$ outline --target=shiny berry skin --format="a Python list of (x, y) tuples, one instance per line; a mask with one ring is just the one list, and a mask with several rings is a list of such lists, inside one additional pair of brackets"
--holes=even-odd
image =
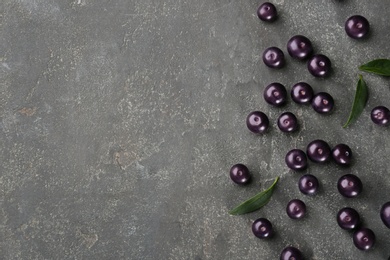
[(314, 176), (310, 174), (307, 174), (300, 177), (298, 184), (299, 189), (303, 194), (308, 195), (313, 195), (317, 193), (319, 187), (319, 183), (317, 178)]
[(302, 254), (300, 250), (294, 247), (288, 246), (290, 247), (287, 247), (282, 251), (280, 256), (280, 260), (302, 260), (304, 259)]
[(390, 110), (386, 107), (382, 106), (378, 106), (374, 108), (373, 108), (371, 112), (371, 119), (375, 124), (383, 126), (389, 126), (390, 124)]
[(364, 251), (367, 250), (371, 249), (374, 246), (376, 239), (374, 232), (371, 229), (367, 228), (360, 228), (359, 230), (355, 231), (355, 233), (353, 235), (353, 241), (355, 246), (359, 249)]
[(359, 214), (355, 209), (347, 207), (340, 209), (337, 214), (337, 222), (338, 224), (342, 229), (349, 230), (355, 229), (359, 224), (360, 222), (360, 218)]
[(368, 34), (370, 26), (368, 20), (364, 17), (360, 15), (355, 15), (348, 18), (345, 23), (345, 30), (348, 36), (354, 39), (359, 39), (363, 38)]
[(249, 183), (251, 178), (249, 170), (245, 165), (241, 164), (236, 164), (232, 166), (230, 170), (230, 176), (231, 180), (237, 184), (244, 185)]
[(306, 212), (306, 206), (304, 202), (298, 199), (292, 199), (288, 204), (286, 208), (287, 215), (291, 218), (294, 219), (300, 219), (304, 217)]
[(332, 112), (334, 105), (334, 101), (333, 97), (329, 94), (325, 92), (318, 92), (313, 98), (311, 103), (312, 107), (317, 113), (324, 114), (328, 114), (331, 112)]
[(260, 219), (255, 220), (252, 225), (252, 231), (255, 236), (261, 239), (271, 237), (273, 234), (273, 228), (271, 223), (268, 219), (262, 218), (258, 218)]
[(275, 82), (270, 84), (264, 89), (263, 96), (266, 102), (271, 105), (279, 107), (284, 105), (286, 103), (287, 99), (287, 91), (284, 85)]
[(325, 77), (329, 75), (331, 70), (331, 62), (327, 56), (321, 54), (317, 54), (317, 55), (312, 56), (309, 60), (307, 64), (308, 69), (311, 74), (316, 77)]
[(347, 166), (351, 164), (352, 158), (352, 152), (349, 146), (345, 144), (337, 144), (332, 150), (332, 156), (334, 161), (338, 164), (343, 166)]
[(296, 131), (299, 127), (298, 121), (296, 117), (293, 113), (289, 112), (283, 112), (279, 117), (277, 123), (278, 127), (282, 132), (286, 132), (287, 133)]
[(303, 170), (307, 168), (307, 159), (306, 155), (302, 150), (298, 149), (292, 149), (286, 154), (285, 159), (286, 164), (290, 169), (298, 171)]
[(269, 125), (269, 120), (267, 116), (262, 112), (258, 111), (253, 111), (255, 112), (251, 112), (247, 117), (246, 123), (249, 130), (253, 132), (254, 133), (260, 134), (265, 132), (267, 129)]
[(272, 3), (266, 2), (262, 4), (261, 4), (258, 9), (257, 12), (258, 18), (263, 21), (270, 22), (272, 22), (276, 20), (277, 16), (277, 10), (275, 6)]
[(285, 63), (285, 59), (284, 54), (282, 50), (276, 47), (269, 47), (271, 48), (267, 48), (263, 53), (263, 54), (262, 58), (265, 65), (271, 68), (281, 68), (283, 67)]
[(309, 104), (311, 101), (314, 95), (314, 92), (312, 87), (307, 83), (303, 82), (299, 82), (294, 85), (291, 90), (291, 97), (294, 102), (298, 104)]
[(307, 151), (306, 153), (309, 159), (314, 162), (321, 163), (329, 161), (331, 156), (331, 149), (329, 145), (325, 141), (317, 139), (309, 143), (307, 147)]
[(293, 36), (288, 42), (287, 45), (287, 49), (290, 56), (297, 59), (301, 60), (305, 60), (306, 59), (313, 53), (313, 49), (311, 41), (306, 37), (301, 35), (295, 35), (297, 36)]
[(380, 216), (382, 221), (385, 225), (386, 227), (390, 229), (390, 201), (386, 203), (381, 207), (380, 214)]
[(350, 198), (356, 197), (357, 196), (361, 193), (363, 189), (363, 185), (361, 181), (356, 175), (351, 174), (347, 174), (342, 176), (341, 176), (338, 181), (337, 186), (339, 193), (345, 197)]

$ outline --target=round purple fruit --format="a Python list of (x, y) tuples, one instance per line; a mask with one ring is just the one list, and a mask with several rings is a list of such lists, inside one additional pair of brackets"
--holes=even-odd
[(230, 176), (231, 180), (237, 184), (244, 185), (249, 183), (251, 178), (249, 170), (245, 165), (241, 164), (236, 164), (232, 166), (230, 170)]
[(386, 202), (381, 208), (380, 212), (380, 216), (382, 221), (385, 225), (386, 227), (390, 229), (390, 201), (388, 202)]
[(269, 47), (271, 48), (267, 48), (263, 53), (263, 54), (262, 58), (265, 65), (271, 68), (281, 68), (283, 67), (285, 63), (285, 59), (284, 54), (282, 50), (276, 47)]
[(285, 86), (280, 83), (275, 82), (270, 84), (264, 89), (263, 96), (266, 102), (271, 105), (279, 107), (284, 105), (286, 103), (287, 99), (287, 92)]
[(359, 39), (363, 38), (368, 34), (370, 26), (368, 20), (364, 17), (360, 15), (355, 15), (348, 18), (345, 23), (345, 30), (348, 36), (354, 39)]
[(313, 98), (311, 103), (312, 107), (317, 113), (324, 114), (328, 114), (331, 112), (332, 112), (334, 105), (334, 101), (333, 97), (329, 94), (325, 92), (318, 92)]
[(353, 198), (357, 196), (361, 193), (363, 189), (363, 185), (361, 181), (356, 175), (350, 174), (346, 174), (339, 178), (337, 185), (337, 186), (339, 193), (345, 197), (349, 198)]
[(298, 184), (299, 189), (303, 194), (308, 195), (313, 195), (317, 193), (319, 187), (319, 183), (318, 179), (314, 176), (310, 174), (307, 174), (300, 177)]
[(253, 111), (247, 116), (246, 123), (248, 128), (251, 132), (259, 134), (264, 133), (267, 129), (269, 125), (269, 120), (267, 116), (263, 112), (259, 111)]
[(265, 2), (258, 7), (257, 13), (258, 17), (260, 20), (268, 22), (272, 22), (276, 20), (277, 16), (277, 10), (275, 6), (271, 3), (267, 2)]
[(353, 234), (353, 241), (355, 246), (359, 249), (364, 251), (367, 250), (371, 249), (374, 246), (376, 239), (374, 232), (370, 229), (368, 228), (362, 228), (358, 230)]
[(287, 49), (290, 56), (297, 59), (301, 60), (305, 60), (306, 59), (313, 53), (313, 49), (311, 41), (306, 37), (301, 35), (295, 35), (297, 36), (293, 36), (288, 42), (287, 45)]
[(308, 144), (306, 153), (310, 160), (314, 162), (321, 163), (326, 162), (330, 160), (331, 153), (331, 149), (327, 142), (318, 139), (313, 141)]
[(292, 149), (286, 154), (285, 159), (286, 164), (290, 169), (295, 170), (297, 171), (306, 169), (307, 167), (307, 159), (306, 155), (302, 150), (298, 149)]
[(294, 102), (298, 104), (309, 104), (311, 101), (314, 95), (314, 92), (312, 87), (307, 83), (303, 82), (299, 82), (294, 85), (291, 90), (291, 97)]
[(337, 214), (337, 222), (339, 226), (343, 229), (350, 230), (354, 229), (358, 226), (360, 221), (360, 217), (358, 213), (355, 209), (348, 207), (344, 207), (346, 208), (342, 208)]
[(280, 260), (302, 260), (304, 259), (302, 254), (300, 250), (294, 247), (290, 246), (285, 248), (284, 248), (280, 256)]
[(390, 110), (386, 107), (382, 106), (378, 106), (374, 108), (373, 108), (371, 112), (371, 119), (375, 124), (383, 126), (389, 126), (390, 124)]
[(268, 219), (262, 218), (258, 218), (260, 219), (255, 220), (252, 225), (252, 231), (255, 236), (261, 239), (271, 237), (273, 233), (273, 228), (271, 223)]
[(299, 126), (298, 121), (296, 117), (293, 113), (289, 112), (283, 112), (279, 117), (277, 123), (279, 129), (283, 132), (289, 133), (298, 130)]
[(325, 77), (329, 75), (331, 70), (331, 63), (330, 59), (326, 56), (321, 54), (319, 54), (312, 56), (309, 60), (307, 64), (308, 69), (311, 74), (316, 77)]

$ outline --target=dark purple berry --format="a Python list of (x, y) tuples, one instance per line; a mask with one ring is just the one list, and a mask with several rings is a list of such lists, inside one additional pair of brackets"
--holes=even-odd
[(299, 189), (303, 194), (308, 195), (313, 195), (317, 193), (319, 187), (319, 183), (317, 178), (314, 176), (310, 174), (307, 174), (300, 177), (298, 184)]
[(311, 74), (316, 77), (325, 77), (330, 74), (331, 68), (331, 62), (327, 56), (321, 54), (317, 54), (310, 58), (307, 64), (308, 69)]
[(253, 132), (253, 133), (257, 133), (259, 134), (264, 133), (267, 129), (269, 125), (269, 120), (267, 116), (262, 112), (258, 111), (253, 111), (255, 112), (251, 112), (247, 117), (246, 123), (249, 130)]
[(355, 209), (347, 207), (340, 209), (339, 212), (337, 214), (337, 222), (339, 226), (343, 229), (350, 230), (354, 229), (358, 226), (360, 221), (360, 217), (358, 213)]
[(311, 104), (313, 109), (317, 112), (322, 114), (326, 114), (330, 113), (333, 109), (334, 105), (334, 101), (333, 97), (329, 94), (325, 92), (318, 92), (313, 98)]
[(307, 159), (306, 155), (302, 150), (298, 149), (295, 149), (291, 150), (286, 154), (285, 159), (286, 164), (290, 169), (300, 171), (298, 170), (303, 170), (307, 168)]
[(287, 46), (288, 53), (289, 53), (291, 57), (301, 60), (303, 60), (307, 58), (313, 53), (313, 49), (311, 41), (306, 37), (301, 35), (297, 35), (295, 36), (294, 36), (288, 41)]
[(339, 178), (337, 186), (338, 190), (343, 197), (352, 198), (357, 196), (362, 192), (363, 186), (363, 185), (361, 181), (356, 175), (351, 174), (347, 174)]
[(277, 10), (275, 6), (272, 3), (266, 2), (262, 4), (258, 7), (257, 14), (260, 20), (264, 21), (269, 22), (275, 21), (277, 17)]
[(283, 132), (292, 132), (296, 131), (299, 127), (297, 118), (296, 117), (293, 113), (289, 112), (283, 112), (279, 117), (277, 123), (279, 129)]
[(363, 38), (368, 34), (369, 30), (369, 24), (368, 20), (364, 17), (360, 15), (354, 15), (347, 19), (345, 23), (345, 30), (348, 36), (355, 39), (359, 39)]
[(375, 124), (383, 126), (389, 126), (390, 124), (390, 111), (387, 107), (381, 106), (376, 106), (371, 112), (371, 119)]
[(286, 208), (287, 215), (291, 218), (294, 219), (299, 219), (303, 218), (306, 212), (306, 206), (304, 202), (298, 199), (292, 199), (288, 204)]
[(347, 166), (351, 164), (352, 156), (352, 152), (349, 146), (345, 144), (337, 144), (332, 150), (332, 156), (335, 162), (340, 165)]
[(288, 246), (290, 247), (287, 247), (282, 251), (280, 256), (280, 260), (302, 260), (304, 259), (302, 254), (300, 250), (294, 247)]
[(299, 82), (294, 85), (291, 90), (291, 97), (294, 102), (300, 104), (306, 104), (310, 103), (314, 95), (314, 92), (311, 86), (307, 83), (303, 82)]
[(390, 229), (390, 201), (386, 203), (381, 207), (380, 214), (381, 219), (386, 226), (386, 227)]
[(353, 235), (353, 240), (354, 244), (358, 249), (363, 250), (368, 250), (372, 248), (374, 246), (376, 239), (374, 232), (371, 229), (367, 228), (360, 228), (359, 230), (355, 231), (355, 233)]
[(271, 237), (273, 233), (273, 229), (272, 225), (270, 221), (264, 218), (260, 218), (256, 220), (255, 220), (253, 224), (252, 225), (252, 231), (255, 236), (262, 239)]
[(276, 47), (269, 47), (271, 48), (267, 48), (263, 53), (263, 61), (265, 64), (267, 66), (271, 68), (281, 68), (284, 66), (285, 62), (284, 54), (282, 50)]
[(314, 162), (321, 163), (326, 162), (330, 160), (331, 153), (331, 149), (329, 145), (325, 141), (321, 140), (318, 139), (313, 141), (308, 144), (306, 153), (309, 159), (313, 161)]
[(287, 92), (285, 86), (279, 83), (275, 83), (270, 84), (264, 89), (263, 96), (266, 102), (274, 106), (278, 106), (278, 107), (282, 106), (286, 103), (287, 99)]
[(232, 166), (230, 170), (230, 176), (231, 180), (237, 184), (244, 185), (250, 182), (251, 177), (250, 174), (249, 170), (245, 165), (241, 164), (236, 164)]

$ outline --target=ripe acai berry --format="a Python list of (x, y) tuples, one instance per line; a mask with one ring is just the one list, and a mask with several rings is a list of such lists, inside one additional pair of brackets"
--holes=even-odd
[(278, 107), (282, 106), (286, 103), (287, 99), (287, 91), (284, 85), (275, 82), (270, 84), (264, 89), (263, 96), (264, 98), (267, 103)]
[(298, 104), (306, 104), (310, 103), (314, 95), (314, 92), (311, 86), (307, 83), (303, 82), (299, 82), (294, 85), (291, 90), (291, 97), (294, 102)]
[(368, 250), (372, 248), (374, 246), (376, 239), (374, 232), (371, 229), (367, 228), (360, 228), (359, 230), (355, 231), (355, 233), (353, 235), (353, 240), (354, 244), (358, 249), (363, 250)]
[(267, 48), (263, 53), (263, 54), (262, 58), (265, 65), (271, 68), (281, 68), (283, 67), (285, 63), (285, 59), (284, 54), (282, 50), (276, 47), (269, 47), (271, 48)]
[(345, 23), (345, 30), (348, 36), (355, 39), (359, 39), (363, 38), (368, 34), (369, 30), (369, 24), (368, 20), (364, 17), (360, 15), (355, 15), (348, 18)]
[(255, 112), (251, 112), (247, 117), (246, 122), (248, 129), (254, 133), (260, 134), (265, 132), (267, 129), (269, 125), (269, 120), (268, 118), (263, 112), (259, 111), (253, 111)]
[(360, 217), (358, 213), (355, 209), (347, 207), (340, 209), (339, 212), (337, 214), (337, 222), (339, 226), (343, 229), (350, 230), (354, 229), (358, 226), (360, 221)]
[(257, 14), (260, 20), (264, 21), (269, 22), (275, 21), (277, 17), (277, 10), (275, 6), (272, 3), (266, 2), (262, 4), (258, 7)]
[(311, 74), (316, 77), (325, 77), (330, 74), (331, 68), (331, 63), (328, 57), (324, 55), (320, 54), (319, 54), (312, 56), (309, 60), (307, 64), (308, 69)]
[(268, 219), (262, 218), (258, 218), (260, 219), (255, 220), (252, 225), (252, 231), (255, 236), (262, 239), (271, 237), (273, 233), (273, 228), (271, 223)]
[(280, 256), (280, 260), (302, 260), (304, 259), (302, 254), (300, 250), (294, 247), (290, 246), (288, 247), (287, 247), (282, 251)]
[(330, 160), (331, 153), (331, 149), (329, 145), (325, 141), (321, 140), (314, 140), (308, 144), (306, 153), (310, 160), (314, 162), (321, 163), (326, 162)]
[(251, 178), (249, 170), (245, 165), (241, 164), (236, 164), (232, 166), (230, 170), (230, 176), (231, 180), (237, 184), (244, 185), (249, 183)]
[(340, 165), (347, 166), (351, 164), (352, 156), (352, 152), (349, 146), (345, 144), (337, 144), (332, 150), (332, 156), (335, 162)]
[(317, 113), (324, 114), (329, 114), (333, 109), (334, 105), (334, 101), (333, 97), (329, 94), (325, 92), (318, 92), (313, 98), (311, 103), (312, 107)]
[(297, 35), (295, 36), (294, 36), (288, 41), (287, 46), (288, 53), (289, 53), (291, 57), (301, 60), (303, 60), (307, 58), (313, 53), (313, 49), (311, 41), (306, 37), (301, 35)]
[(286, 211), (288, 216), (293, 219), (300, 219), (304, 217), (306, 212), (306, 206), (304, 202), (298, 199), (293, 199), (287, 204)]
[(390, 201), (388, 202), (386, 202), (381, 208), (380, 212), (380, 216), (382, 221), (385, 225), (386, 227), (390, 229)]
[(306, 169), (307, 167), (307, 159), (306, 155), (302, 150), (298, 149), (292, 149), (286, 154), (285, 159), (286, 164), (290, 169), (295, 170), (297, 171)]
[(363, 185), (361, 181), (356, 175), (350, 174), (346, 174), (339, 178), (337, 185), (338, 190), (341, 195), (348, 198), (352, 198), (357, 196), (361, 193), (363, 189)]
[(297, 118), (296, 117), (293, 113), (289, 112), (283, 112), (279, 117), (277, 123), (279, 129), (283, 132), (292, 132), (296, 131), (299, 127)]
[(303, 194), (308, 195), (313, 195), (317, 193), (319, 187), (319, 183), (317, 178), (314, 176), (310, 174), (307, 174), (300, 177), (298, 184), (299, 189)]
[(382, 106), (378, 106), (374, 108), (373, 108), (371, 112), (371, 119), (375, 124), (383, 126), (389, 126), (390, 124), (390, 110), (386, 107)]

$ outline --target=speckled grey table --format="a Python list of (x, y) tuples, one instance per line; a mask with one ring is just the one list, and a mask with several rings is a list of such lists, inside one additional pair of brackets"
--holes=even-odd
[[(356, 123), (344, 130), (341, 126), (348, 116), (357, 80), (357, 66), (374, 58), (390, 58), (390, 2), (385, 0), (295, 1), (274, 0), (281, 17), (271, 25), (260, 22), (255, 13), (260, 2), (252, 0), (165, 0), (2, 0), (0, 6), (0, 259), (278, 259), (281, 250), (289, 244), (300, 248), (307, 259), (386, 259), (390, 254), (390, 231), (380, 222), (379, 211), (382, 204), (390, 199), (389, 129), (375, 126), (369, 119), (370, 110), (377, 105), (390, 106), (390, 79), (363, 74), (370, 89), (370, 98), (363, 113)], [(317, 176), (321, 183), (321, 192), (312, 198), (302, 195), (296, 186), (300, 175), (287, 170), (283, 157), (291, 148), (302, 148), (317, 137), (333, 144), (346, 143), (353, 149), (355, 161), (351, 168), (343, 169), (332, 163), (321, 165), (310, 164), (307, 172)], [(333, 64), (333, 73), (328, 79), (315, 79), (307, 71), (304, 63), (287, 58), (286, 68), (277, 71), (266, 68), (261, 61), (262, 50), (271, 45), (285, 49), (286, 41), (295, 34), (304, 34), (312, 40), (316, 53), (328, 54)], [(265, 104), (261, 92), (267, 84), (276, 81), (290, 87), (300, 80), (309, 82), (316, 91), (327, 91), (335, 97), (336, 107), (333, 115), (321, 116), (308, 107), (289, 103), (286, 107), (277, 109)], [(377, 246), (369, 252), (361, 252), (354, 247), (350, 233), (340, 229), (335, 222), (335, 213), (344, 205), (358, 209), (365, 225), (377, 234)], [(276, 176), (282, 177), (269, 204), (259, 211), (243, 216), (230, 216), (227, 211), (240, 202), (268, 186)], [(370, 20), (372, 32), (367, 40), (356, 41), (347, 37), (343, 28), (344, 21), (352, 14), (362, 14)], [(357, 199), (345, 199), (338, 194), (335, 184), (340, 175), (351, 172), (359, 176), (364, 183), (364, 192)], [(245, 126), (246, 115), (253, 110), (263, 110), (271, 118), (271, 130), (263, 136), (252, 135)], [(228, 178), (229, 167), (238, 162), (247, 164), (255, 180), (247, 187), (237, 187)], [(250, 230), (252, 221), (259, 217), (267, 217), (274, 225), (276, 233), (274, 239), (263, 241), (255, 238)], [(295, 112), (301, 125), (300, 132), (287, 135), (277, 129), (275, 120), (282, 111)], [(290, 220), (285, 213), (285, 205), (292, 197), (304, 200), (309, 208), (307, 217), (299, 221)]]

